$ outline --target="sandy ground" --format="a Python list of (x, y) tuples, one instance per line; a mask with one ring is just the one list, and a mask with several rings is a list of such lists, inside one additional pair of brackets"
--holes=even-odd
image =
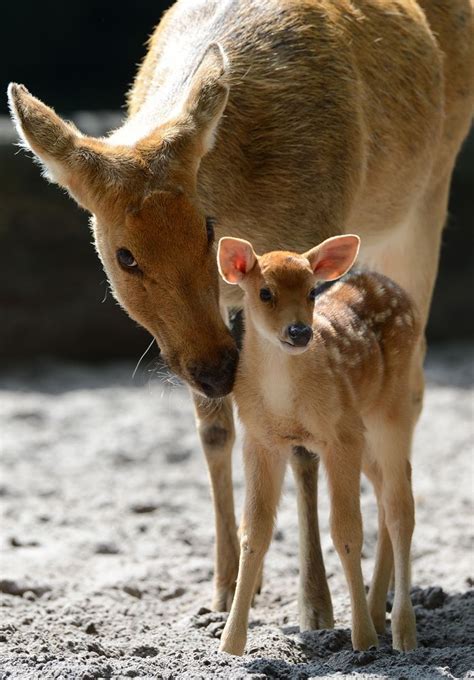
[[(0, 375), (1, 463), (0, 492), (2, 506), (0, 598), (0, 678), (8, 678), (267, 678), (474, 678), (474, 621), (472, 584), (473, 410), (473, 364), (464, 348), (451, 346), (431, 352), (428, 363), (428, 388), (424, 413), (417, 432), (414, 455), (414, 482), (417, 505), (417, 523), (413, 552), (413, 580), (420, 648), (406, 655), (390, 650), (390, 625), (378, 651), (355, 654), (350, 647), (348, 594), (327, 529), (328, 501), (323, 479), (320, 501), (323, 545), (337, 622), (335, 630), (299, 634), (297, 626), (297, 534), (294, 485), (288, 476), (274, 541), (266, 561), (264, 588), (252, 612), (247, 656), (236, 658), (218, 653), (218, 639), (227, 615), (210, 612), (214, 528), (206, 468), (193, 426), (192, 406), (185, 389), (165, 387), (159, 376), (145, 369), (132, 381), (133, 365), (121, 364), (96, 368), (55, 364), (5, 371)], [(364, 480), (361, 491), (366, 535), (362, 567), (368, 583), (377, 533), (373, 494)], [(243, 489), (239, 451), (235, 455), (236, 507), (241, 508)]]

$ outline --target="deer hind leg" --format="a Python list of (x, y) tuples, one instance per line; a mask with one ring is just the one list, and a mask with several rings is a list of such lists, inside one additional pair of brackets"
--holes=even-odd
[(333, 611), (330, 592), (328, 586), (321, 547), (318, 518), (317, 497), (319, 462), (319, 456), (301, 447), (294, 447), (291, 459), (291, 464), (296, 483), (299, 527), (299, 547), (300, 569), (299, 596), (299, 613), (300, 627), (301, 631), (334, 627)]
[(414, 613), (410, 598), (410, 585), (411, 579), (410, 558), (411, 544), (415, 521), (414, 516), (414, 501), (412, 492), (411, 477), (410, 450), (413, 426), (412, 415), (412, 403), (408, 396), (409, 402), (406, 406), (406, 415), (394, 418), (393, 412), (389, 421), (387, 417), (383, 432), (383, 448), (376, 454), (381, 470), (381, 497), (387, 530), (389, 534), (393, 550), (395, 590), (391, 617), (393, 644), (394, 650), (407, 651), (416, 648), (416, 625)]
[(238, 571), (239, 549), (234, 508), (231, 460), (235, 437), (231, 397), (220, 400), (208, 400), (197, 395), (193, 395), (198, 430), (208, 467), (211, 484), (215, 516), (216, 538), (214, 589), (212, 608), (217, 611), (228, 611), (231, 605)]
[(386, 525), (382, 494), (382, 479), (381, 472), (377, 465), (366, 458), (363, 464), (363, 471), (372, 484), (377, 498), (378, 514), (378, 527), (377, 548), (374, 571), (368, 597), (369, 609), (374, 626), (378, 634), (384, 634), (385, 632), (387, 594), (391, 578), (393, 566), (393, 552), (389, 533)]
[(272, 537), (273, 524), (280, 495), (286, 464), (286, 458), (277, 453), (273, 453), (260, 446), (257, 442), (247, 439), (244, 445), (244, 461), (246, 481), (246, 493), (241, 531), (241, 548), (237, 587), (230, 614), (222, 635), (220, 650), (235, 655), (243, 654), (247, 638), (248, 616), (259, 572)]
[(365, 650), (372, 646), (378, 646), (377, 635), (369, 612), (361, 568), (362, 534), (362, 522), (360, 506), (360, 482), (361, 460), (363, 449), (363, 438), (355, 433), (348, 432), (324, 454), (324, 462), (326, 467), (331, 503), (330, 527), (334, 545), (338, 553), (344, 570), (350, 593), (352, 616), (352, 642), (354, 650)]

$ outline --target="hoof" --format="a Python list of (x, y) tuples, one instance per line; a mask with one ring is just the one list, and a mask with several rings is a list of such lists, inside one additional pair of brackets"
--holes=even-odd
[(315, 630), (330, 629), (334, 629), (334, 619), (332, 609), (326, 610), (317, 610), (311, 607), (300, 607), (299, 623), (301, 632)]
[(367, 626), (366, 630), (353, 631), (352, 636), (352, 644), (354, 651), (366, 651), (373, 647), (378, 648), (379, 645), (377, 635), (371, 621), (369, 626)]
[(405, 652), (413, 650), (417, 647), (416, 632), (416, 622), (414, 612), (412, 606), (400, 615), (394, 612), (392, 614), (392, 644), (394, 649), (398, 651)]
[(219, 651), (232, 655), (237, 656), (241, 656), (244, 654), (246, 639), (232, 639), (226, 636), (225, 629), (224, 631), (219, 648)]

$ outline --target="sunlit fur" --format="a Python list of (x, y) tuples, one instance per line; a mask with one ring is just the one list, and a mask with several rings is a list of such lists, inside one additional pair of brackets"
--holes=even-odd
[[(235, 398), (244, 429), (244, 460), (246, 476), (246, 495), (241, 531), (241, 551), (236, 593), (221, 641), (221, 651), (242, 655), (246, 643), (248, 614), (256, 579), (271, 538), (286, 463), (303, 449), (319, 454), (326, 470), (331, 501), (331, 534), (347, 578), (352, 610), (352, 641), (354, 649), (362, 651), (378, 644), (376, 632), (384, 633), (386, 599), (392, 564), (395, 571), (395, 596), (392, 617), (393, 648), (406, 652), (416, 646), (415, 618), (410, 599), (410, 545), (415, 520), (410, 471), (410, 443), (418, 412), (411, 395), (416, 377), (416, 349), (421, 330), (419, 316), (409, 296), (390, 280), (376, 272), (352, 272), (310, 301), (307, 293), (319, 280), (317, 266), (314, 272), (307, 256), (278, 251), (258, 258), (239, 283), (245, 294), (246, 333), (234, 391)], [(373, 483), (379, 503), (379, 547), (374, 577), (367, 603), (361, 569), (362, 531), (360, 508), (360, 475), (362, 468)], [(305, 352), (295, 356), (288, 355), (276, 341), (283, 326), (296, 320), (312, 325), (314, 335)], [(307, 524), (306, 507), (312, 502), (311, 491), (306, 491), (306, 502), (299, 502), (302, 571), (307, 570), (311, 552), (319, 541), (316, 527)], [(300, 592), (300, 628), (307, 628), (308, 614), (314, 608), (314, 595)], [(274, 305), (259, 300), (259, 292), (263, 284), (274, 292)], [(341, 272), (353, 263), (355, 249), (345, 257)]]
[[(155, 336), (174, 369), (195, 388), (186, 366), (207, 356), (214, 361), (230, 341), (210, 286), (216, 288), (214, 252), (204, 253), (205, 215), (216, 217), (216, 238), (228, 233), (252, 240), (258, 253), (278, 248), (303, 252), (327, 236), (350, 231), (364, 237), (360, 261), (392, 277), (413, 295), (425, 326), (436, 272), (453, 162), (471, 122), (474, 86), (472, 1), (466, 0), (179, 0), (165, 15), (150, 40), (148, 51), (130, 92), (128, 116), (123, 126), (102, 140), (87, 138), (20, 86), (10, 86), (9, 95), (12, 114), (24, 144), (39, 158), (50, 178), (67, 188), (80, 204), (93, 213), (96, 244), (114, 293), (124, 308)], [(198, 398), (196, 408), (198, 426), (210, 469), (217, 515), (217, 547), (215, 609), (227, 609), (233, 596), (238, 555), (229, 461), (233, 438), (231, 410), (228, 402), (210, 410)], [(142, 279), (122, 270), (113, 256), (115, 247), (127, 248), (144, 260), (147, 276)], [(419, 344), (417, 381), (412, 398), (422, 408), (424, 344)], [(242, 304), (238, 288), (221, 284), (222, 305)], [(311, 459), (294, 469), (302, 488), (318, 465)], [(329, 620), (330, 599), (324, 583), (318, 587), (326, 599), (311, 621)], [(217, 426), (225, 432), (225, 444), (208, 444), (207, 433)], [(316, 551), (309, 572), (324, 574), (320, 552)]]

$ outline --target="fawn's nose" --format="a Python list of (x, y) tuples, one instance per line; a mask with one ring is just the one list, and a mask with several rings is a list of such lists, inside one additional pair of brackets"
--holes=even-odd
[(301, 347), (305, 347), (309, 343), (313, 336), (313, 331), (311, 327), (305, 324), (301, 323), (295, 323), (287, 327), (287, 335), (288, 339), (294, 346)]
[(207, 397), (212, 398), (222, 397), (230, 393), (233, 387), (239, 354), (237, 348), (232, 348), (224, 351), (217, 363), (200, 363), (188, 365), (188, 371), (196, 385)]

